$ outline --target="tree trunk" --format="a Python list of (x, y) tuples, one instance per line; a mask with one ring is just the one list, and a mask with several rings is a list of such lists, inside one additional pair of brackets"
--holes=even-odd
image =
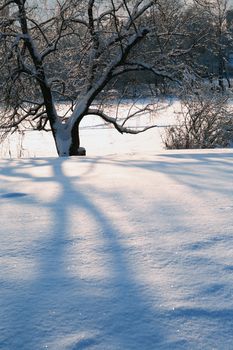
[(67, 126), (69, 125), (61, 124), (57, 130), (53, 131), (53, 134), (58, 154), (60, 157), (77, 156), (85, 156), (86, 152), (85, 148), (81, 147), (80, 146), (79, 127), (79, 123), (75, 123), (75, 124), (72, 129)]
[[(224, 85), (224, 58), (222, 50), (222, 48), (220, 47), (218, 55), (218, 78), (219, 88), (220, 86), (222, 93), (225, 90)], [(220, 44), (221, 46), (221, 42), (220, 40)]]
[(71, 131), (71, 144), (69, 150), (69, 156), (75, 156), (79, 155), (78, 152), (80, 145), (79, 128), (79, 123), (76, 122), (73, 127)]

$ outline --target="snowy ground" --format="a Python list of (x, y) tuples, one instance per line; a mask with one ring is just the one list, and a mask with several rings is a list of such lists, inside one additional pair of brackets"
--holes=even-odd
[[(97, 149), (92, 148), (91, 155), (84, 158), (59, 159), (53, 158), (0, 159), (0, 232), (1, 236), (0, 257), (0, 350), (149, 350), (211, 350), (233, 350), (233, 190), (232, 186), (233, 170), (233, 150), (183, 151), (156, 151), (158, 143), (148, 145), (146, 133), (138, 149), (135, 141), (128, 141), (128, 152), (117, 152), (107, 131), (102, 130)], [(93, 141), (92, 131), (84, 131), (92, 136), (85, 138), (85, 146)], [(103, 144), (108, 147), (108, 155), (98, 153)]]

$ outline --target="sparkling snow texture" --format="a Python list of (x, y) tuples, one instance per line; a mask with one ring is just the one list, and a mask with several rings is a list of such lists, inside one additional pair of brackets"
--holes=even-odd
[(60, 159), (47, 158), (12, 160), (0, 160), (0, 233), (1, 237), (0, 254), (0, 350), (154, 350), (183, 349), (188, 350), (233, 349), (233, 178), (233, 150), (206, 150), (208, 151), (150, 152), (80, 158)]

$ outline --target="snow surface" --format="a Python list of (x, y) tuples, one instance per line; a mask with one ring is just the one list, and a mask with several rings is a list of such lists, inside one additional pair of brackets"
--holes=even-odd
[(12, 160), (1, 160), (0, 223), (1, 238), (0, 257), (0, 350), (30, 349), (73, 350), (89, 349), (110, 350), (196, 349), (233, 349), (233, 215), (233, 191), (232, 187), (233, 169), (233, 150), (208, 150), (134, 154), (64, 159), (48, 158)]
[[(84, 129), (83, 145), (87, 147), (87, 157), (2, 159), (0, 165), (0, 350), (9, 350), (174, 350), (229, 350), (233, 349), (233, 191), (232, 185), (233, 171), (233, 150), (177, 151), (162, 151), (159, 139), (155, 137), (156, 129), (137, 136), (122, 136), (108, 129)], [(47, 140), (42, 141), (34, 136), (35, 151), (46, 151)], [(29, 152), (24, 144), (24, 157)], [(112, 137), (120, 137), (121, 143)]]

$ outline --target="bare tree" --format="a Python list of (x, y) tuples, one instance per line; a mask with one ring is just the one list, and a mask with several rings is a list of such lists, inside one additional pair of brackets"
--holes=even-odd
[[(80, 151), (79, 126), (83, 118), (88, 115), (98, 115), (107, 123), (111, 124), (121, 133), (130, 133), (135, 134), (156, 126), (152, 124), (138, 130), (133, 129), (128, 126), (131, 119), (153, 110), (153, 105), (147, 105), (140, 109), (131, 109), (123, 120), (116, 115), (112, 116), (104, 110), (103, 97), (116, 81), (127, 73), (137, 71), (150, 71), (157, 77), (161, 77), (165, 79), (174, 79), (183, 67), (174, 65), (177, 57), (184, 54), (184, 50), (169, 46), (169, 54), (160, 47), (156, 54), (156, 59), (151, 60), (152, 55), (141, 53), (136, 54), (139, 46), (145, 38), (150, 37), (155, 22), (149, 20), (153, 13), (160, 11), (159, 0), (109, 0), (104, 7), (99, 0), (69, 0), (57, 1), (55, 6), (41, 16), (41, 9), (32, 5), (30, 0), (0, 0), (0, 56), (1, 112), (0, 127), (7, 132), (12, 132), (23, 127), (30, 127), (40, 130), (51, 130), (59, 156), (78, 155)], [(69, 108), (61, 115), (57, 108), (56, 101), (63, 99), (69, 104)], [(172, 32), (163, 32), (156, 38), (167, 38), (163, 43), (171, 42)]]
[(228, 87), (231, 87), (230, 81), (227, 70), (227, 56), (233, 41), (232, 33), (229, 27), (228, 16), (231, 9), (231, 4), (229, 0), (194, 0), (194, 6), (200, 14), (200, 18), (201, 18), (206, 22), (201, 25), (209, 27), (209, 31), (208, 36), (206, 40), (205, 50), (208, 50), (208, 53), (213, 66), (213, 76), (217, 78), (219, 87), (223, 92), (225, 89), (224, 78), (227, 81)]

